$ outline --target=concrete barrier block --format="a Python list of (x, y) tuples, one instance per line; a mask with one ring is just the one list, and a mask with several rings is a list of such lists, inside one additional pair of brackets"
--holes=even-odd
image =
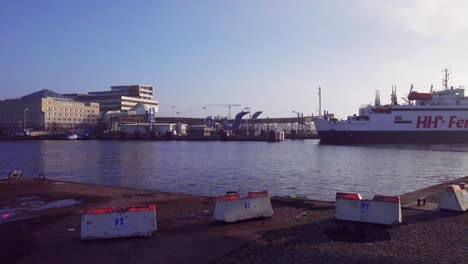
[(468, 210), (468, 190), (466, 184), (463, 183), (458, 185), (452, 185), (448, 186), (445, 192), (443, 192), (441, 198), (439, 202), (439, 209), (444, 210), (456, 211), (463, 212)]
[(156, 212), (155, 205), (146, 205), (144, 206), (131, 206), (125, 209), (119, 210), (115, 210), (112, 208), (101, 208), (88, 210), (82, 215), (81, 232), (81, 239), (85, 240), (96, 239), (101, 239), (123, 237), (131, 237), (136, 236), (151, 237), (157, 229)]
[(388, 225), (393, 225), (401, 223), (402, 219), (400, 197), (396, 196), (385, 196), (377, 195), (371, 200), (363, 199), (359, 193), (339, 193), (336, 194), (335, 217), (340, 220), (346, 220), (351, 221), (372, 223)]
[(220, 221), (229, 222), (233, 222), (237, 221), (263, 217), (270, 217), (273, 215), (273, 211), (269, 195), (267, 191), (260, 192), (249, 192), (246, 197), (241, 198), (237, 193), (233, 194), (233, 193), (220, 196), (217, 199), (214, 212), (214, 216), (216, 220)]

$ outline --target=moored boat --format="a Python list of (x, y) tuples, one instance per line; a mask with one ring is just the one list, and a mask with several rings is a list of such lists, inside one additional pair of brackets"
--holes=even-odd
[(445, 78), (443, 82), (443, 90), (433, 92), (432, 85), (430, 93), (419, 93), (414, 91), (412, 86), (407, 98), (403, 98), (405, 104), (397, 104), (396, 88), (392, 88), (391, 105), (380, 106), (380, 98), (376, 97), (376, 104), (361, 107), (358, 115), (349, 116), (346, 120), (338, 120), (334, 118), (325, 117), (314, 120), (321, 143), (330, 144), (364, 144), (387, 143), (447, 143), (468, 142), (468, 97), (465, 97), (463, 87), (456, 88), (448, 86), (449, 71), (445, 69)]
[(77, 140), (78, 139), (78, 135), (74, 133), (70, 133), (67, 135), (67, 139), (70, 140)]

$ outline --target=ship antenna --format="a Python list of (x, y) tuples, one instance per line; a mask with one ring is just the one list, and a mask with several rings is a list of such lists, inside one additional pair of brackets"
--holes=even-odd
[(433, 91), (433, 85), (431, 85), (430, 92), (432, 95)]
[(442, 84), (443, 82), (443, 86), (445, 87), (445, 90), (448, 90), (448, 85), (449, 75), (451, 74), (451, 70), (446, 68), (446, 69), (443, 70), (443, 71), (445, 74), (445, 79), (444, 77)]

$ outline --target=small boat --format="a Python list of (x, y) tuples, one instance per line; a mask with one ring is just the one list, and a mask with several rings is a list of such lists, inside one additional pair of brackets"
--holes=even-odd
[(67, 135), (67, 139), (70, 140), (77, 140), (78, 139), (78, 135), (74, 133), (71, 133)]

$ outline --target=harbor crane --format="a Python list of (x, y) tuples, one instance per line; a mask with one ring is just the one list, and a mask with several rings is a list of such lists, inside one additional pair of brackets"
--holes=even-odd
[(224, 107), (228, 107), (229, 113), (228, 118), (231, 119), (231, 109), (234, 105), (234, 107), (239, 106), (241, 106), (241, 104), (209, 104), (206, 106), (213, 106)]

